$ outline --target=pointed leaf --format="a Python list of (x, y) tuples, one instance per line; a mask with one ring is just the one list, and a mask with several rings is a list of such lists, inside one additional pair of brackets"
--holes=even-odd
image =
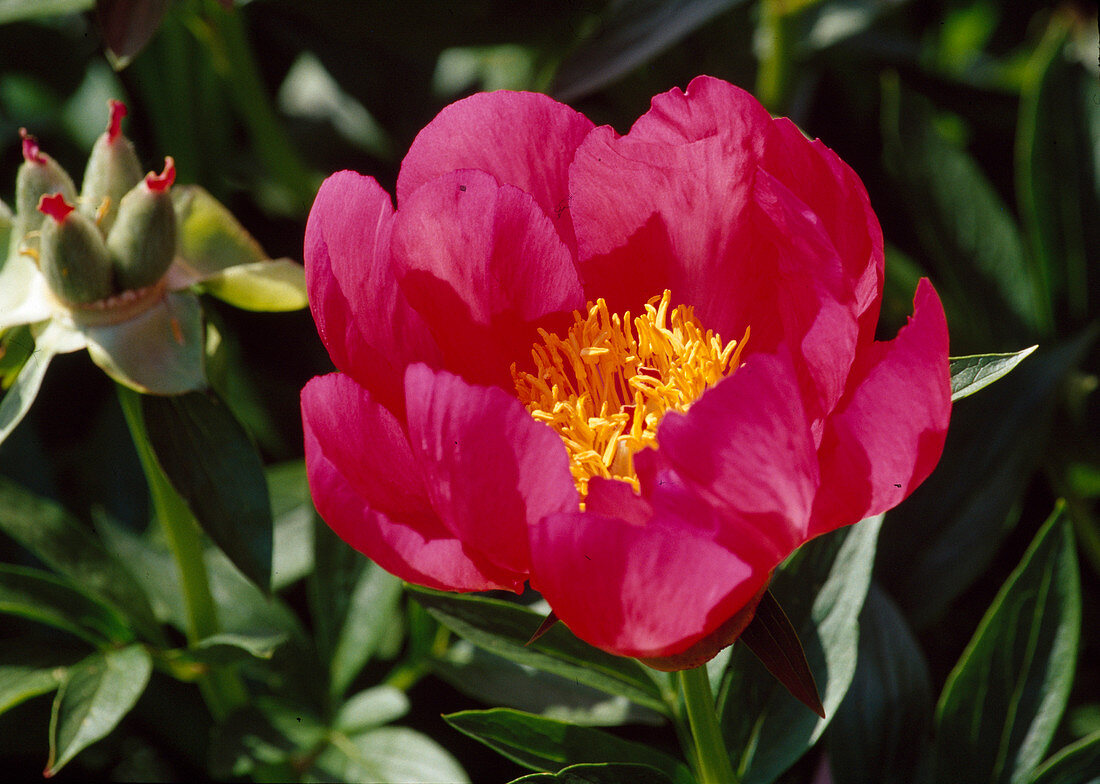
[(241, 571), (265, 591), (270, 590), (273, 538), (273, 524), (262, 463), (246, 433), (222, 402), (212, 395), (195, 392), (173, 397), (141, 396), (142, 411), (156, 457), (172, 485), (184, 499), (203, 529)]
[(1083, 782), (1094, 784), (1100, 780), (1100, 732), (1096, 732), (1060, 750), (1035, 771), (1028, 784), (1079, 784)]
[(132, 575), (87, 528), (76, 521), (59, 505), (37, 497), (15, 484), (0, 477), (0, 530), (12, 537), (52, 569), (70, 578), (88, 592), (119, 609), (129, 617), (131, 623), (150, 641), (161, 641), (160, 630), (145, 593)]
[(0, 713), (7, 711), (26, 700), (55, 690), (66, 677), (69, 667), (81, 657), (76, 651), (54, 643), (48, 644), (24, 640), (2, 640), (0, 644)]
[(432, 672), (461, 692), (487, 705), (512, 708), (554, 719), (584, 726), (617, 726), (625, 724), (659, 725), (666, 722), (663, 716), (620, 695), (610, 695), (569, 678), (515, 663), (476, 646), (466, 640), (458, 640), (448, 648), (442, 659), (432, 662)]
[(727, 749), (743, 750), (741, 758), (734, 761), (746, 784), (766, 784), (775, 780), (819, 740), (838, 708), (854, 676), (859, 640), (858, 618), (869, 587), (878, 535), (883, 517), (879, 515), (805, 544), (776, 574), (770, 588), (784, 608), (804, 647), (809, 667), (821, 692), (826, 719), (820, 718), (789, 694), (743, 646), (735, 646), (720, 695), (720, 708)]
[(1081, 596), (1072, 530), (1059, 507), (1040, 530), (1018, 566), (997, 595), (945, 685), (937, 707), (934, 770), (936, 780), (967, 780), (1011, 783), (1025, 782), (1041, 761), (1064, 710), (1073, 681), (1081, 619)]
[(405, 693), (393, 686), (381, 685), (360, 692), (347, 700), (340, 708), (333, 722), (333, 727), (346, 734), (353, 734), (384, 725), (404, 716), (408, 712), (410, 705), (409, 700)]
[(1007, 374), (1025, 358), (1037, 349), (1037, 344), (1014, 353), (976, 355), (950, 358), (950, 366), (952, 393), (952, 401), (967, 397), (987, 386)]
[(0, 400), (0, 445), (6, 439), (27, 414), (37, 395), (54, 353), (45, 348), (37, 346), (23, 365), (14, 382)]
[(230, 267), (205, 279), (200, 285), (204, 291), (238, 308), (255, 311), (290, 311), (302, 309), (308, 305), (303, 265), (284, 258), (270, 261), (261, 261)]
[(107, 642), (128, 642), (133, 639), (133, 634), (124, 617), (115, 609), (86, 594), (69, 582), (38, 569), (0, 563), (0, 614), (11, 614), (46, 624), (73, 634), (97, 646)]
[(579, 640), (560, 623), (528, 647), (527, 642), (544, 617), (516, 604), (474, 595), (448, 594), (410, 586), (410, 592), (436, 619), (456, 633), (491, 652), (517, 663), (562, 676), (611, 694), (624, 696), (639, 704), (665, 714), (668, 710), (654, 682), (644, 667), (633, 660), (609, 655)]
[(859, 619), (859, 658), (853, 682), (828, 731), (830, 761), (834, 784), (906, 784), (917, 781), (917, 764), (926, 756), (933, 706), (932, 689), (927, 664), (904, 618), (884, 591), (873, 583)]
[(328, 780), (378, 782), (382, 784), (401, 784), (405, 782), (453, 782), (457, 784), (468, 784), (470, 779), (454, 757), (435, 741), (423, 734), (404, 727), (383, 727), (365, 732), (335, 739), (317, 760), (316, 765)]
[(648, 746), (623, 740), (600, 730), (581, 727), (512, 710), (499, 708), (482, 711), (466, 711), (442, 716), (446, 722), (460, 731), (478, 740), (519, 764), (537, 771), (555, 772), (567, 766), (582, 763), (617, 762), (641, 764), (656, 768), (678, 783), (694, 782), (694, 778), (684, 764)]
[(825, 718), (818, 691), (797, 634), (780, 606), (770, 591), (765, 591), (752, 619), (739, 638), (793, 696), (821, 717)]
[(513, 780), (510, 784), (673, 784), (672, 779), (658, 769), (644, 765), (617, 763), (585, 764), (568, 766), (555, 773), (534, 773)]
[(172, 194), (179, 226), (179, 255), (199, 280), (234, 266), (262, 261), (268, 258), (260, 245), (241, 225), (230, 211), (201, 186), (191, 185), (174, 188)]
[(39, 17), (81, 12), (91, 8), (95, 0), (35, 0), (31, 3), (27, 0), (0, 0), (0, 24), (6, 24), (12, 22)]
[(50, 754), (44, 776), (51, 777), (84, 748), (108, 735), (135, 704), (147, 685), (152, 669), (152, 659), (141, 645), (131, 645), (120, 649), (109, 649), (93, 654), (71, 669), (55, 700), (50, 725)]
[(331, 693), (335, 696), (341, 696), (374, 654), (394, 621), (402, 591), (402, 584), (399, 579), (389, 574), (372, 562), (368, 562), (352, 591), (346, 615), (333, 652), (331, 664)]
[(253, 634), (231, 633), (221, 633), (204, 638), (194, 643), (190, 648), (194, 651), (200, 651), (216, 655), (219, 650), (226, 649), (242, 652), (248, 656), (263, 659), (269, 659), (273, 656), (276, 649), (287, 640), (287, 633), (269, 633), (262, 632)]

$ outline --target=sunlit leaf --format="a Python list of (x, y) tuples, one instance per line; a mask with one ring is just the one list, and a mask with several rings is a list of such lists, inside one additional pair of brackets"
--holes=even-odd
[(641, 764), (657, 768), (679, 784), (693, 783), (694, 779), (685, 764), (648, 746), (620, 739), (600, 730), (577, 726), (508, 709), (492, 709), (483, 711), (465, 711), (443, 716), (446, 722), (460, 731), (478, 740), (519, 764), (537, 771), (555, 772), (567, 766), (583, 763), (616, 762)]
[(1033, 346), (1014, 353), (977, 355), (951, 358), (950, 363), (952, 394), (952, 401), (967, 397), (987, 386), (1008, 373), (1025, 358), (1035, 351), (1038, 346)]
[(406, 714), (410, 706), (409, 700), (405, 693), (395, 687), (387, 685), (381, 685), (367, 689), (352, 696), (341, 706), (333, 722), (333, 727), (346, 734), (357, 733), (392, 722)]
[(333, 651), (330, 672), (332, 695), (341, 695), (371, 658), (386, 635), (389, 625), (393, 623), (402, 589), (401, 581), (372, 562), (368, 562), (351, 592), (347, 612)]
[(40, 17), (82, 12), (91, 8), (96, 0), (0, 0), (0, 24)]
[(1100, 780), (1100, 731), (1058, 751), (1038, 768), (1028, 780), (1028, 784), (1079, 784), (1083, 782), (1094, 784)]
[(289, 259), (262, 261), (231, 267), (214, 274), (202, 282), (202, 290), (239, 308), (256, 311), (289, 311), (301, 309), (308, 305), (305, 284), (304, 269), (302, 265)]
[(1073, 681), (1081, 621), (1081, 595), (1072, 530), (1059, 507), (1039, 531), (1025, 555), (997, 595), (947, 681), (937, 707), (934, 752), (934, 780), (967, 780), (1012, 783), (1026, 782), (1045, 754), (1064, 710)]
[(618, 763), (604, 763), (602, 764), (584, 764), (568, 766), (555, 773), (534, 773), (513, 780), (510, 784), (672, 784), (672, 780), (666, 774), (655, 768), (643, 765)]
[(80, 751), (109, 734), (134, 705), (146, 687), (152, 670), (152, 661), (148, 652), (140, 644), (97, 652), (71, 668), (55, 699), (50, 727), (50, 754), (44, 776), (53, 776)]
[(453, 782), (457, 784), (467, 784), (470, 780), (461, 766), (447, 750), (424, 734), (404, 727), (383, 727), (356, 734), (334, 736), (331, 743), (316, 761), (316, 766), (329, 780), (379, 782), (379, 784), (402, 784), (406, 782)]
[(28, 699), (54, 691), (66, 677), (69, 667), (82, 657), (75, 650), (53, 643), (34, 642), (23, 640), (0, 640), (0, 714)]
[(664, 713), (667, 709), (652, 679), (642, 665), (633, 660), (607, 654), (579, 640), (560, 623), (528, 646), (526, 644), (543, 619), (537, 613), (515, 604), (473, 595), (447, 594), (410, 586), (410, 593), (438, 620), (454, 632), (489, 651), (517, 663), (556, 674), (611, 694), (621, 695), (651, 709)]

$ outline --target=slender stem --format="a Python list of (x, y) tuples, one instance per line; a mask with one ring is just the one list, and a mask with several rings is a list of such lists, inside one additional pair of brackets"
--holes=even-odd
[(694, 743), (698, 778), (701, 784), (738, 784), (739, 780), (734, 773), (722, 738), (706, 666), (698, 667), (678, 672), (677, 676), (684, 701)]
[[(145, 425), (139, 393), (118, 384), (118, 396), (147, 480), (156, 517), (162, 527), (179, 573), (187, 623), (186, 634), (189, 643), (214, 635), (220, 630), (216, 607), (211, 593), (199, 528), (185, 502), (170, 484), (154, 455)], [(244, 686), (233, 672), (222, 669), (212, 671), (199, 682), (209, 708), (216, 718), (224, 718), (232, 709), (248, 701)]]
[(793, 69), (793, 50), (794, 38), (792, 17), (786, 0), (762, 0), (760, 25), (767, 39), (757, 74), (756, 96), (772, 113), (781, 113), (787, 101)]

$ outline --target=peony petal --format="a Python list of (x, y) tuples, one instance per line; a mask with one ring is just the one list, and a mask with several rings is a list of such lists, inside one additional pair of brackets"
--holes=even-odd
[(592, 122), (578, 112), (542, 94), (500, 91), (475, 95), (448, 106), (418, 134), (403, 162), (397, 184), (397, 197), (402, 208), (415, 190), (440, 175), (459, 169), (477, 169), (493, 175), (500, 183), (514, 186), (530, 194), (545, 214), (551, 218), (561, 239), (572, 252), (576, 248), (568, 198), (568, 169), (577, 147), (593, 127)]
[[(578, 637), (612, 654), (645, 658), (669, 657), (682, 652), (717, 629), (751, 600), (769, 578), (770, 568), (749, 562), (714, 541), (703, 528), (716, 528), (719, 523), (683, 518), (672, 504), (665, 504), (643, 526), (617, 517), (585, 512), (551, 515), (531, 529), (532, 585), (542, 593), (556, 614)], [(701, 504), (691, 510), (697, 514), (712, 508)]]
[(778, 118), (760, 166), (785, 186), (819, 218), (842, 262), (846, 277), (851, 281), (864, 339), (871, 340), (877, 324), (884, 272), (884, 257), (882, 232), (862, 182), (852, 169), (819, 140), (809, 142), (794, 124), (786, 118)]
[(522, 586), (524, 577), (504, 572), (470, 554), (467, 547), (443, 526), (430, 508), (422, 474), (401, 425), (392, 414), (345, 374), (332, 374), (312, 379), (301, 392), (307, 472), (311, 491), (321, 517), (343, 540), (401, 579), (442, 590), (468, 591), (497, 589), (516, 590)]
[(871, 345), (859, 359), (852, 372), (845, 399), (827, 424), (819, 451), (822, 477), (810, 532), (812, 536), (887, 510), (905, 498), (931, 473), (942, 452), (951, 409), (947, 326), (941, 302), (927, 278), (920, 281), (915, 295), (913, 316), (893, 341)]
[(752, 275), (760, 274), (752, 260), (753, 232), (746, 215), (751, 201), (753, 180), (772, 121), (761, 105), (746, 92), (718, 80), (699, 77), (682, 94), (678, 89), (654, 98), (652, 107), (623, 138), (607, 127), (598, 128), (585, 139), (570, 170), (570, 194), (582, 273), (589, 297), (604, 296), (613, 310), (638, 309), (642, 302), (666, 288), (672, 289), (674, 301), (692, 304), (703, 323), (726, 337), (736, 334), (737, 316), (753, 301)]
[(727, 519), (719, 541), (730, 548), (747, 555), (749, 545), (762, 539), (761, 548), (781, 560), (805, 540), (814, 497), (819, 481), (817, 456), (791, 362), (779, 356), (755, 354), (735, 374), (708, 391), (685, 413), (669, 412), (660, 423), (657, 435), (661, 457), (702, 496), (719, 506)]
[(446, 174), (419, 188), (403, 203), (395, 218), (392, 243), (393, 256), (402, 291), (426, 322), (441, 350), (443, 367), (479, 384), (492, 384), (513, 389), (509, 368), (513, 362), (526, 360), (537, 337), (536, 327), (545, 326), (555, 331), (568, 322), (568, 314), (585, 304), (571, 256), (553, 229), (550, 221), (527, 194), (510, 185), (499, 186), (493, 177), (480, 171), (467, 170)]
[(757, 295), (740, 316), (752, 330), (751, 351), (773, 351), (783, 342), (794, 352), (800, 385), (816, 437), (820, 438), (820, 422), (835, 406), (842, 395), (855, 354), (859, 326), (854, 293), (837, 252), (820, 219), (787, 188), (767, 172), (759, 171), (754, 183), (755, 223), (754, 266), (765, 271), (755, 288)]
[(475, 387), (447, 372), (435, 372), (423, 365), (412, 365), (405, 374), (410, 442), (424, 469), (425, 484), (435, 512), (452, 534), (504, 570), (525, 574), (529, 568), (527, 529), (547, 514), (578, 509), (579, 500), (562, 440), (548, 427), (535, 421), (515, 398), (495, 387)]
[(404, 366), (412, 360), (434, 360), (437, 352), (419, 317), (409, 307), (400, 292), (390, 264), (389, 246), (394, 212), (388, 195), (373, 179), (346, 170), (328, 177), (320, 188), (307, 221), (304, 258), (311, 309), (321, 337), (335, 365), (372, 390), (379, 399), (396, 410), (400, 408)]

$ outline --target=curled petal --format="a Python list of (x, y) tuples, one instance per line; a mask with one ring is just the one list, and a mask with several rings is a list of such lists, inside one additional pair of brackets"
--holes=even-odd
[[(643, 525), (635, 521), (646, 513), (626, 511), (625, 518), (585, 512), (551, 515), (532, 529), (532, 586), (539, 590), (560, 617), (579, 638), (613, 654), (654, 659), (674, 657), (700, 642), (744, 608), (768, 581), (770, 569), (753, 563), (717, 543), (704, 529), (717, 527), (717, 522), (684, 519), (672, 505), (663, 504)], [(595, 483), (592, 492), (603, 485)]]
[(466, 545), (443, 526), (432, 509), (424, 484), (422, 470), (410, 446), (404, 429), (391, 412), (344, 374), (333, 374), (312, 379), (301, 392), (307, 473), (313, 498), (323, 519), (343, 540), (401, 579), (441, 590), (471, 591), (497, 589), (515, 590), (522, 585), (522, 578), (499, 569), (469, 553)]
[(815, 535), (889, 509), (905, 498), (931, 473), (942, 452), (951, 408), (947, 326), (942, 306), (931, 284), (923, 278), (916, 291), (913, 316), (893, 341), (874, 344), (863, 353), (853, 369), (845, 399), (826, 425), (820, 448), (821, 486), (815, 505), (810, 535)]
[(529, 570), (527, 528), (549, 514), (578, 508), (579, 501), (562, 441), (550, 428), (535, 421), (515, 398), (497, 388), (472, 386), (456, 376), (415, 364), (406, 373), (406, 393), (410, 442), (423, 468), (424, 483), (434, 512), (453, 535), (500, 568), (522, 575)]
[(514, 186), (531, 195), (544, 213), (551, 218), (560, 237), (570, 250), (576, 249), (569, 203), (567, 173), (577, 147), (593, 126), (590, 120), (574, 110), (542, 94), (500, 91), (475, 95), (448, 106), (418, 134), (403, 162), (397, 184), (397, 197), (402, 207), (415, 190), (441, 174), (460, 169), (477, 169), (493, 175), (499, 183)]
[(405, 296), (427, 324), (439, 346), (444, 367), (476, 383), (512, 388), (509, 365), (528, 356), (537, 336), (536, 327), (562, 325), (570, 312), (584, 304), (580, 284), (570, 256), (548, 219), (528, 195), (514, 187), (498, 185), (494, 178), (483, 172), (470, 170), (448, 173), (417, 189), (396, 214), (392, 239), (394, 264)]

